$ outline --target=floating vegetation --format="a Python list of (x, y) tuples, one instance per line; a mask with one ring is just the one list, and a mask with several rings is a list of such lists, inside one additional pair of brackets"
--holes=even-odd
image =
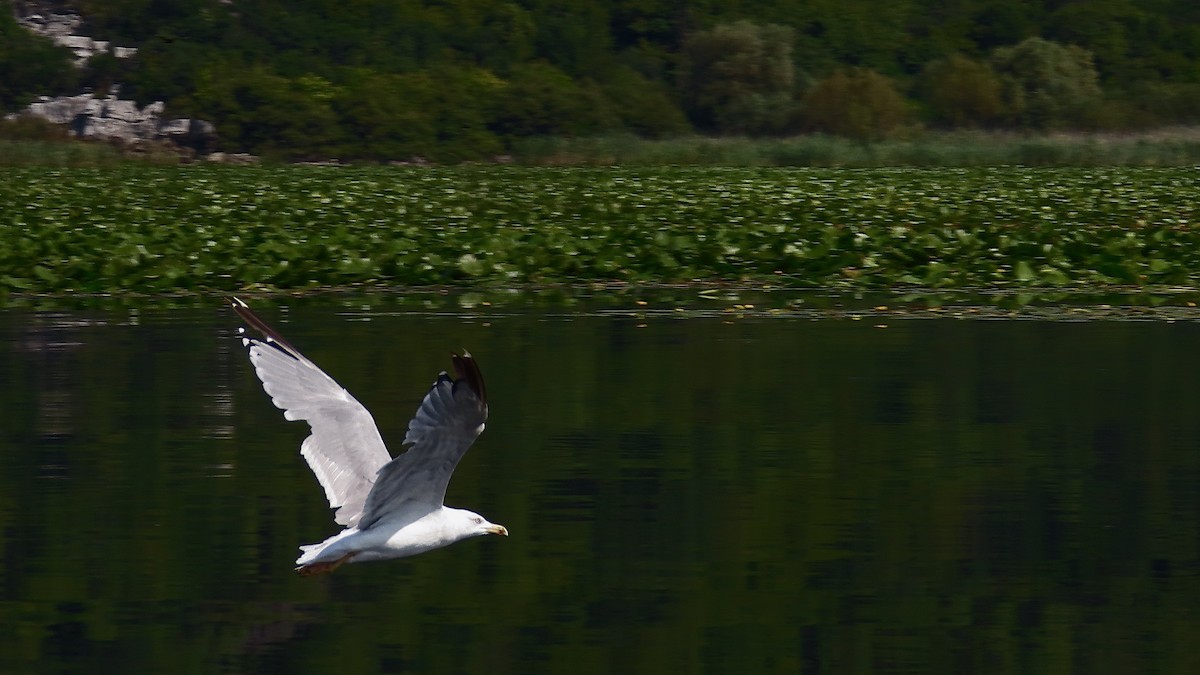
[(151, 293), (431, 285), (478, 287), (582, 282), (671, 283), (702, 281), (766, 282), (787, 287), (880, 288), (986, 288), (1196, 285), (1200, 272), (1200, 230), (1194, 226), (1200, 188), (1193, 169), (1152, 168), (1084, 169), (560, 169), (501, 167), (446, 168), (210, 167), (165, 168), (133, 165), (102, 169), (0, 168), (0, 289), (29, 293)]

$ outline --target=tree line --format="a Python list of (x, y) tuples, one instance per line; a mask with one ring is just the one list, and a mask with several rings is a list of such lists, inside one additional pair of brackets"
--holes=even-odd
[(327, 157), (386, 160), (419, 156), (448, 162), (502, 154), (524, 137), (627, 133), (653, 138), (693, 133), (763, 136), (818, 132), (869, 140), (923, 128), (1129, 129), (1200, 122), (1200, 5), (1192, 0), (1090, 0), (1086, 4), (1061, 0), (958, 0), (932, 7), (914, 0), (734, 0), (519, 0), (73, 0), (59, 4), (82, 13), (89, 35), (141, 48), (133, 60), (96, 56), (81, 70), (72, 66), (69, 52), (22, 30), (8, 12), (0, 12), (0, 106), (14, 110), (39, 94), (72, 93), (81, 86), (101, 91), (116, 82), (141, 103), (164, 99), (171, 114), (215, 121), (225, 149), (296, 159)]

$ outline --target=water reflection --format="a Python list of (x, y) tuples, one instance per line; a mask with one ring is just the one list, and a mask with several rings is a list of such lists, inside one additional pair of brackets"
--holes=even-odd
[(336, 530), (316, 482), (296, 452), (304, 427), (285, 423), (263, 395), (234, 336), (237, 321), (220, 308), (71, 313), (0, 312), (0, 563), (0, 671), (447, 672), (1034, 672), (1057, 673), (1193, 672), (1200, 663), (1194, 640), (1200, 501), (1197, 497), (1200, 387), (1191, 373), (1198, 333), (1194, 323), (910, 320), (793, 319), (616, 312), (584, 314), (516, 307), (464, 315), (311, 300), (262, 312), (373, 411), (385, 438), (394, 443), (449, 351), (466, 345), (484, 366), (493, 402), (489, 428), (456, 473), (448, 497), (510, 527), (511, 538), (465, 542), (412, 559), (350, 567), (327, 579), (299, 579), (290, 572), (296, 544), (319, 540)]

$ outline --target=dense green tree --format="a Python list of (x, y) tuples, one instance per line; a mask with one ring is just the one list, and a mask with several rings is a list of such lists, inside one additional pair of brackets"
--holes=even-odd
[(314, 75), (292, 80), (259, 68), (216, 70), (203, 72), (192, 100), (198, 115), (217, 120), (218, 134), (231, 149), (245, 149), (255, 153), (290, 159), (328, 156), (337, 148), (340, 132), (331, 104), (336, 93), (328, 82)]
[(613, 40), (618, 48), (636, 47), (647, 44), (656, 44), (663, 45), (674, 52), (682, 42), (686, 28), (684, 25), (685, 13), (680, 4), (669, 0), (614, 0), (611, 4), (611, 29)]
[(1047, 18), (1041, 36), (1060, 43), (1077, 45), (1092, 53), (1102, 85), (1107, 89), (1121, 90), (1143, 82), (1172, 81), (1196, 81), (1200, 74), (1200, 4), (1186, 0), (1156, 0), (1152, 2), (1140, 2), (1136, 0), (1090, 0), (1086, 2), (1061, 3)]
[(172, 36), (201, 40), (218, 38), (227, 27), (230, 17), (230, 4), (211, 0), (78, 0), (76, 4), (86, 23), (85, 32), (97, 34), (118, 44), (140, 44), (165, 32)]
[(434, 113), (439, 151), (428, 156), (440, 160), (458, 160), (488, 157), (504, 150), (502, 142), (488, 127), (488, 122), (494, 118), (496, 102), (505, 85), (491, 72), (478, 68), (446, 65), (429, 70), (432, 86), (423, 93), (426, 97), (423, 108)]
[(1140, 69), (1131, 40), (1137, 34), (1144, 33), (1144, 23), (1148, 18), (1144, 10), (1128, 0), (1092, 0), (1084, 3), (1070, 3), (1058, 8), (1050, 17), (1046, 36), (1067, 44), (1084, 45), (1094, 55), (1097, 66), (1104, 69), (1110, 78), (1127, 74), (1136, 74)]
[(992, 66), (1001, 78), (1007, 107), (1018, 125), (1041, 129), (1077, 126), (1087, 122), (1101, 100), (1102, 95), (1091, 53), (1077, 46), (1063, 45), (1039, 38), (1030, 38), (1015, 46), (995, 49), (991, 58)]
[(731, 24), (721, 24), (710, 30), (697, 32), (686, 39), (683, 46), (681, 85), (688, 113), (700, 128), (727, 133), (773, 133), (785, 130), (793, 112), (795, 79), (791, 52), (793, 33), (790, 28), (771, 24), (760, 25), (745, 20)]
[[(328, 153), (382, 160), (412, 156), (459, 158), (488, 156), (526, 135), (631, 132), (655, 137), (699, 129), (708, 133), (777, 134), (802, 128), (841, 129), (855, 137), (872, 136), (905, 116), (887, 92), (903, 86), (931, 122), (947, 126), (1007, 124), (1024, 129), (1195, 123), (1200, 101), (1200, 4), (1192, 0), (1088, 0), (945, 0), (933, 4), (910, 0), (687, 0), (78, 0), (59, 0), (58, 6), (79, 9), (86, 20), (85, 33), (140, 50), (132, 61), (100, 56), (82, 71), (72, 67), (69, 53), (20, 29), (7, 12), (0, 11), (0, 106), (13, 109), (38, 94), (74, 93), (79, 83), (101, 89), (116, 81), (141, 104), (164, 99), (171, 114), (208, 117), (218, 125), (227, 148), (303, 157)], [(857, 102), (841, 96), (857, 87), (877, 98)], [(811, 91), (819, 80), (830, 101), (820, 101)], [(850, 121), (835, 121), (838, 109), (851, 112)], [(808, 92), (801, 117), (797, 92)]]
[(123, 95), (134, 97), (142, 104), (155, 100), (165, 100), (179, 114), (189, 114), (195, 111), (188, 105), (199, 84), (199, 78), (202, 73), (244, 66), (240, 61), (230, 59), (229, 55), (214, 51), (210, 46), (203, 43), (183, 40), (167, 40), (156, 37), (140, 47), (128, 77), (123, 80)]
[(916, 0), (861, 0), (854, 2), (843, 0), (811, 0), (810, 6), (816, 20), (810, 24), (809, 33), (817, 36), (836, 64), (863, 67), (891, 74), (899, 74), (909, 59), (905, 53), (912, 42), (907, 28), (925, 11)]
[(610, 3), (603, 0), (526, 0), (526, 6), (536, 20), (535, 57), (559, 68), (573, 77), (597, 75), (611, 60), (613, 48), (610, 30)]
[(430, 156), (437, 144), (436, 122), (429, 111), (421, 109), (420, 103), (435, 86), (424, 74), (403, 75), (380, 73), (364, 69), (355, 71), (348, 76), (334, 104), (347, 136), (343, 150), (352, 155), (376, 160), (404, 159), (416, 156)]
[(517, 4), (509, 2), (496, 2), (489, 0), (457, 0), (448, 4), (449, 17), (456, 29), (451, 32), (450, 48), (467, 56), (479, 66), (502, 72), (506, 71), (514, 65), (526, 62), (533, 56), (536, 31), (534, 19), (529, 12)]

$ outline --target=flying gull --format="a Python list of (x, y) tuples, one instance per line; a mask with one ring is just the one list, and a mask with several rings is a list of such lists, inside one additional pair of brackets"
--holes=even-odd
[(490, 534), (507, 535), (507, 529), (469, 511), (443, 505), (448, 482), (458, 462), (484, 429), (488, 410), (484, 379), (474, 359), (466, 352), (451, 355), (457, 380), (441, 372), (410, 421), (404, 443), (409, 449), (392, 459), (370, 414), (355, 398), (255, 314), (238, 298), (229, 298), (235, 313), (263, 338), (248, 337), (242, 327), (243, 342), (263, 388), (288, 421), (306, 420), (313, 432), (303, 441), (300, 451), (324, 489), (331, 508), (336, 508), (335, 521), (346, 529), (320, 543), (302, 546), (296, 572), (305, 576), (332, 572), (344, 564), (411, 556), (472, 537)]

